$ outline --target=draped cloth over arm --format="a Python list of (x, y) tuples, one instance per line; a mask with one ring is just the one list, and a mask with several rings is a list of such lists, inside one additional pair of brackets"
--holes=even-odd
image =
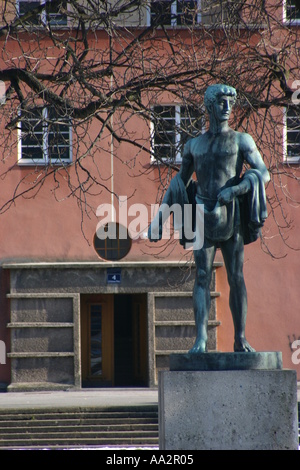
[(247, 179), (250, 183), (251, 187), (250, 191), (241, 197), (240, 198), (240, 214), (242, 231), (245, 245), (253, 242), (261, 236), (261, 230), (268, 215), (267, 210), (265, 187), (261, 174), (258, 170), (252, 169), (246, 171), (242, 178), (243, 179)]
[[(266, 195), (264, 183), (261, 174), (258, 170), (252, 169), (246, 171), (241, 180), (247, 179), (250, 183), (250, 192), (238, 197), (232, 204), (236, 207), (235, 214), (231, 222), (233, 232), (240, 225), (245, 245), (253, 242), (261, 236), (261, 230), (267, 217)], [(186, 223), (190, 224), (194, 232), (196, 224), (196, 214), (196, 193), (197, 183), (192, 179), (186, 188), (179, 174), (172, 179), (161, 206), (154, 220), (159, 217), (159, 239), (151, 235), (151, 224), (148, 231), (148, 236), (149, 240), (156, 241), (161, 238), (163, 229), (162, 218), (162, 209), (163, 205), (171, 206), (177, 204), (183, 209), (179, 212), (174, 211), (173, 216), (174, 229), (179, 231), (181, 235), (179, 240), (181, 245), (185, 247), (192, 241), (186, 239), (184, 227)], [(187, 204), (191, 205), (192, 211), (188, 211), (193, 216), (186, 221), (184, 207)], [(206, 222), (210, 225), (209, 218)]]

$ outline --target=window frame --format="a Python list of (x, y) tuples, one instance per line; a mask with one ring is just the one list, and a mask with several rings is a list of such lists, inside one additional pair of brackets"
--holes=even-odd
[[(157, 107), (168, 108), (175, 107), (174, 128), (173, 133), (175, 133), (174, 138), (175, 156), (174, 161), (172, 157), (165, 157), (159, 160), (155, 157), (155, 146), (156, 146), (154, 141), (155, 137), (155, 123), (150, 119), (150, 147), (151, 163), (155, 163), (157, 164), (165, 162), (173, 162), (176, 164), (182, 164), (182, 154), (179, 147), (180, 147), (181, 134), (180, 130), (182, 121), (182, 115), (181, 108), (188, 107), (182, 103), (172, 104), (162, 103), (164, 104), (157, 104), (150, 106), (153, 111)], [(199, 133), (203, 134), (206, 131), (204, 113), (201, 121), (202, 121), (201, 129), (199, 129)]]
[[(115, 235), (115, 238), (107, 237), (103, 239), (98, 237), (96, 230), (93, 240), (93, 246), (98, 256), (103, 260), (112, 262), (116, 262), (121, 260), (127, 256), (131, 250), (132, 246), (132, 239), (127, 228), (123, 225), (118, 222), (111, 221), (100, 227), (105, 231), (109, 231), (108, 226), (110, 226)], [(126, 232), (126, 238), (124, 236)]]
[[(56, 21), (55, 18), (56, 16), (60, 18), (64, 16), (63, 14), (57, 13), (51, 14), (50, 12), (49, 18), (50, 16), (49, 20), (47, 17), (48, 15), (45, 8), (44, 7), (40, 15), (41, 23), (45, 25), (49, 24), (52, 27), (57, 28), (61, 28), (68, 27), (69, 20), (68, 15), (65, 15), (65, 21), (62, 22), (61, 20)], [(40, 5), (44, 5), (46, 4), (46, 0), (16, 0), (16, 10), (19, 18), (23, 18), (20, 12), (20, 4), (23, 3), (39, 3)], [(29, 21), (28, 25), (37, 27), (39, 23), (30, 23)], [(67, 11), (69, 8), (69, 4), (67, 0), (65, 0)], [(50, 19), (52, 15), (53, 19)]]
[[(175, 18), (171, 19), (170, 23), (165, 23), (163, 24), (165, 27), (174, 28), (172, 27), (181, 28), (185, 28), (189, 26), (189, 24), (177, 24), (177, 4), (178, 0), (157, 0), (157, 3), (169, 2), (171, 5), (171, 16), (175, 14)], [(149, 3), (147, 7), (147, 27), (151, 26), (152, 22), (152, 0), (149, 0)], [(197, 15), (197, 19), (196, 24), (201, 24), (202, 20), (201, 9), (201, 0), (194, 0), (195, 3), (197, 3), (197, 8), (198, 10)], [(192, 0), (180, 0), (183, 1), (189, 2)]]
[[(286, 164), (300, 164), (300, 149), (299, 152), (299, 156), (292, 156), (292, 157), (288, 155), (288, 132), (293, 132), (293, 130), (289, 130), (288, 127), (288, 108), (284, 108), (283, 117), (283, 162)], [(300, 146), (300, 114), (299, 116), (299, 148)]]
[[(300, 23), (300, 8), (299, 11), (299, 18), (293, 19), (288, 16), (287, 13), (288, 2), (292, 0), (283, 0), (283, 7), (282, 5), (283, 11), (283, 22), (284, 24), (295, 25), (299, 25)], [(296, 5), (291, 5), (294, 6), (296, 9)], [(294, 3), (296, 3), (295, 0)]]
[[(49, 108), (45, 107), (37, 108), (42, 110), (42, 131), (41, 148), (42, 158), (27, 158), (22, 156), (24, 151), (25, 146), (23, 144), (24, 135), (22, 129), (22, 121), (20, 120), (18, 124), (18, 164), (21, 166), (39, 166), (52, 165), (57, 166), (71, 163), (73, 159), (73, 149), (72, 140), (73, 136), (72, 129), (72, 122), (70, 118), (68, 118), (69, 124), (62, 122), (62, 125), (68, 126), (68, 150), (69, 158), (61, 158), (55, 159), (49, 156), (49, 135), (51, 135), (51, 129), (49, 133), (49, 126), (46, 121), (52, 119), (48, 117)], [(38, 118), (32, 118), (31, 121), (38, 120)]]

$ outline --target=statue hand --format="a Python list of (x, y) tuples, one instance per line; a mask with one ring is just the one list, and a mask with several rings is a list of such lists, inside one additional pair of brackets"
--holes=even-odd
[(221, 191), (218, 195), (217, 197), (220, 204), (227, 204), (231, 202), (234, 198), (235, 197), (235, 193), (232, 187), (228, 188), (226, 188)]

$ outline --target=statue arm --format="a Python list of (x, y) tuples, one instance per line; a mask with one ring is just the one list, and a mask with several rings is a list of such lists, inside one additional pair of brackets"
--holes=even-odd
[[(239, 150), (242, 154), (243, 159), (249, 164), (251, 168), (256, 170), (260, 172), (262, 180), (265, 184), (270, 180), (270, 176), (265, 164), (260, 154), (252, 137), (248, 134), (244, 133), (245, 134), (240, 134)], [(218, 196), (218, 201), (223, 204), (228, 203), (232, 201), (234, 197), (242, 195), (248, 193), (251, 189), (251, 182), (247, 179), (243, 179), (239, 184), (225, 189), (220, 192)]]
[(259, 171), (261, 175), (262, 179), (265, 184), (270, 180), (270, 176), (266, 166), (259, 152), (253, 139), (250, 135), (245, 133), (246, 134), (241, 134), (240, 139), (240, 148), (244, 158), (251, 168)]

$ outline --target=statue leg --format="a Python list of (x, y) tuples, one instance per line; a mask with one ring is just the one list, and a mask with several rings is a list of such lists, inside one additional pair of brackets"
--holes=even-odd
[(194, 251), (194, 256), (196, 267), (196, 275), (194, 287), (193, 298), (194, 310), (196, 329), (196, 339), (194, 345), (189, 352), (190, 354), (206, 352), (207, 348), (207, 329), (210, 306), (211, 302), (210, 289), (210, 285), (212, 273), (212, 269), (216, 248), (213, 246), (208, 248), (203, 248), (200, 250)]
[(238, 233), (229, 240), (222, 243), (221, 248), (227, 272), (228, 281), (230, 288), (229, 303), (232, 314), (235, 332), (234, 345), (234, 351), (239, 352), (248, 352), (255, 351), (248, 343), (245, 337), (245, 332), (247, 312), (247, 293), (243, 273), (244, 251), (244, 245), (242, 236)]

